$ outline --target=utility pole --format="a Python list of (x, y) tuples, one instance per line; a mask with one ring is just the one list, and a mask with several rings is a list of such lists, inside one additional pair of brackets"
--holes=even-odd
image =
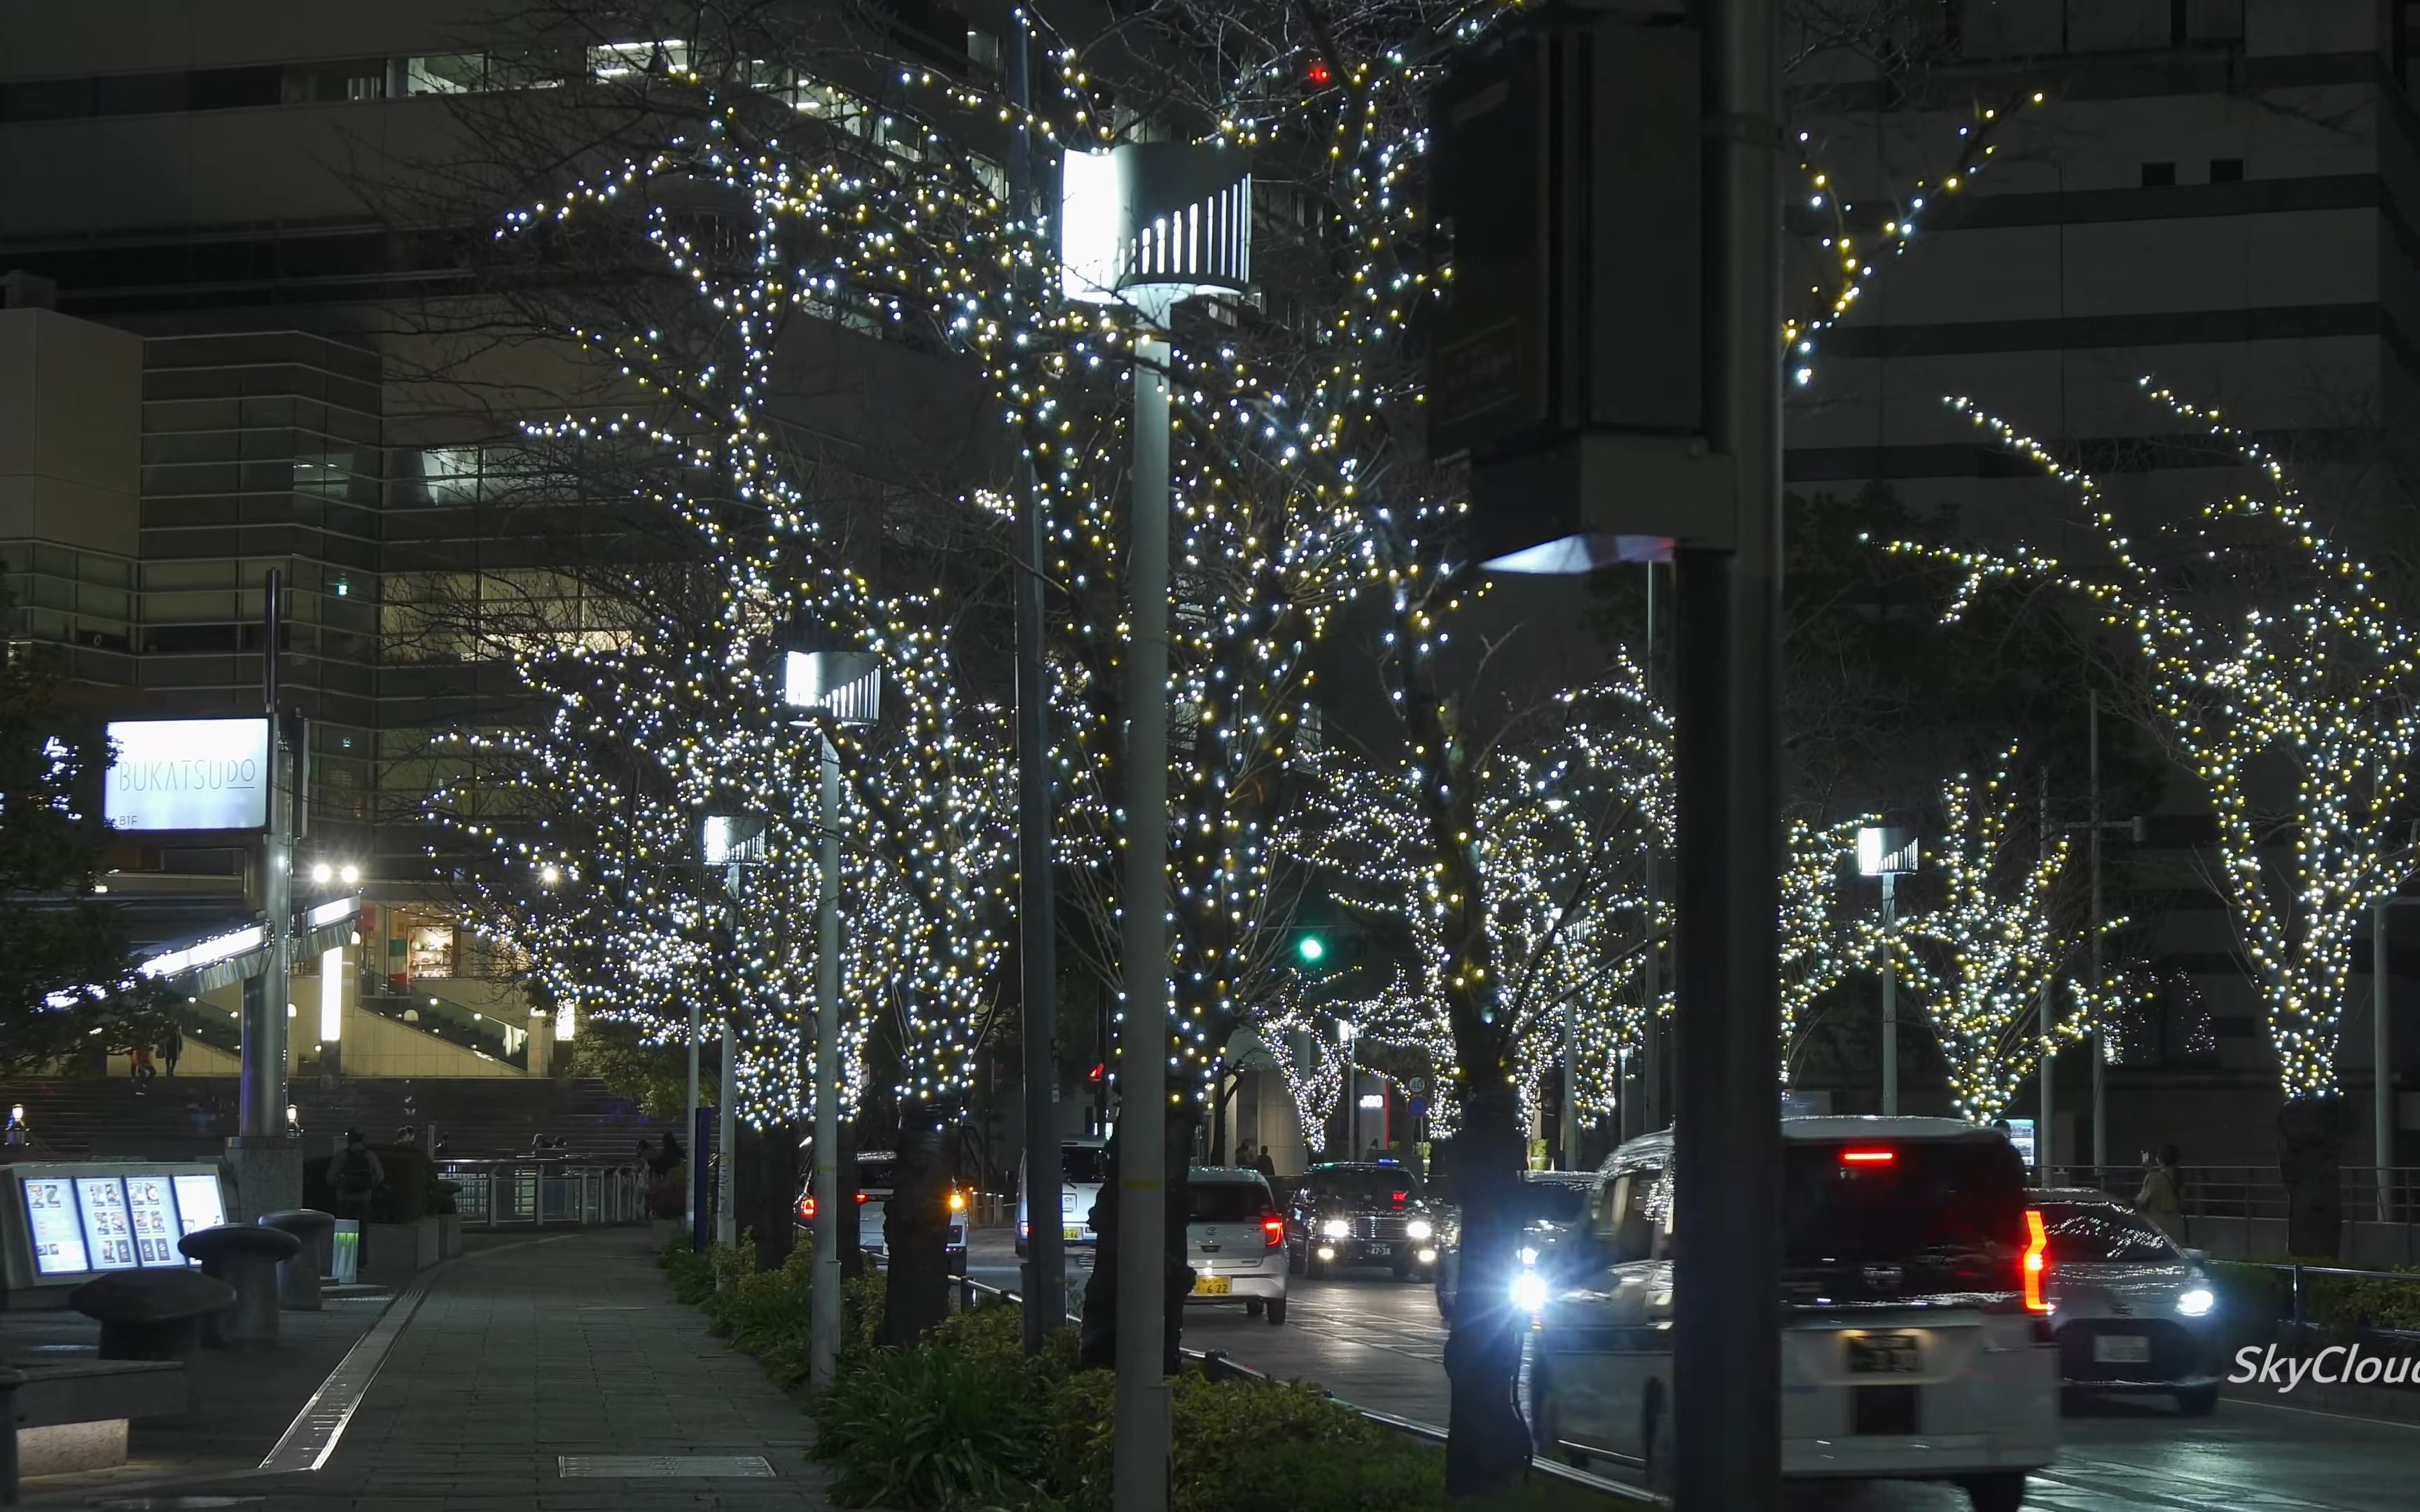
[(1895, 895), (1896, 873), (1885, 872), (1881, 876), (1881, 903), (1884, 922), (1882, 977), (1881, 1070), (1881, 1109), (1884, 1116), (1896, 1116), (1899, 1110), (1898, 1085), (1899, 1057), (1896, 993), (1896, 917)]
[(286, 1120), (294, 836), (297, 773), (287, 760), (280, 712), (283, 571), (271, 569), (266, 577), (262, 627), (262, 697), (267, 727), (266, 748), (268, 799), (259, 866), (259, 893), (266, 931), (266, 963), (242, 987), (238, 1136), (229, 1142), (241, 1219), (299, 1205), (302, 1194), (301, 1150)]
[[(2053, 1185), (2053, 1146), (2055, 1113), (2056, 1005), (2052, 980), (2046, 976), (2039, 990), (2039, 1025), (2042, 1044), (2039, 1072), (2039, 1108), (2035, 1146), (2037, 1183), (2045, 1187)], [(2050, 853), (2052, 835), (2048, 771), (2045, 765), (2040, 776), (2039, 820), (2040, 858), (2046, 860)], [(2093, 933), (2097, 950), (2098, 933)]]
[(1777, 8), (1769, 0), (1707, 0), (1703, 55), (1709, 439), (1736, 478), (1735, 536), (1729, 550), (1682, 543), (1675, 548), (1678, 745), (1676, 1108), (1691, 1168), (1721, 1177), (1680, 1182), (1675, 1221), (1699, 1260), (1675, 1270), (1675, 1505), (1683, 1512), (1720, 1512), (1776, 1504), (1779, 1491), (1779, 1115), (1773, 1063), (1778, 1029), (1776, 947), (1780, 845), (1777, 679), (1781, 558), (1780, 145)]
[(2094, 1166), (2097, 1180), (2102, 1177), (2108, 1165), (2105, 1072), (2107, 1058), (2106, 1033), (2107, 1005), (2102, 997), (2105, 976), (2102, 955), (2102, 817), (2100, 743), (2100, 703), (2098, 688), (2088, 689), (2088, 870), (2089, 873), (2088, 959), (2089, 983), (2096, 1011), (2089, 1029)]
[(1561, 1045), (1563, 1072), (1559, 1135), (1562, 1169), (1573, 1170), (1580, 1169), (1577, 1150), (1578, 1124), (1576, 1103), (1576, 1011), (1573, 997), (1566, 994), (1561, 1006)]
[[(1642, 960), (1643, 1008), (1639, 1075), (1642, 1090), (1641, 1134), (1664, 1128), (1664, 1057), (1659, 1010), (1662, 992), (1661, 946), (1651, 946)], [(1657, 639), (1656, 563), (1643, 563), (1646, 586), (1644, 646), (1645, 690), (1652, 704), (1656, 693)], [(1662, 885), (1661, 853), (1651, 833), (1645, 857), (1644, 889), (1647, 902), (1647, 918), (1643, 933), (1652, 940), (1659, 933), (1657, 921)]]
[[(1020, 459), (1015, 617), (1016, 621), (1015, 733), (1018, 768), (1019, 940), (1027, 1265), (1024, 1280), (1024, 1342), (1028, 1354), (1039, 1352), (1048, 1333), (1064, 1325), (1066, 1311), (1058, 1095), (1054, 894), (1048, 729), (1049, 687), (1046, 663), (1045, 523), (1030, 455)], [(1021, 14), (1008, 27), (1005, 84), (1017, 138), (1009, 163), (1015, 213), (1029, 215), (1033, 205), (1032, 143), (1023, 119), (1030, 97), (1028, 40)]]
[(2393, 1165), (2394, 1130), (2390, 1032), (2390, 978), (2387, 930), (2391, 900), (2381, 899), (2373, 907), (2373, 1156), (2376, 1218), (2381, 1224), (2392, 1221), (2391, 1183)]
[(820, 782), (814, 1133), (812, 1192), (816, 1205), (812, 1227), (814, 1284), (811, 1295), (810, 1388), (816, 1392), (828, 1391), (835, 1381), (839, 1334), (843, 1326), (838, 1158), (840, 1136), (840, 951), (839, 902), (841, 777), (837, 753), (828, 734), (818, 738)]
[[(1117, 1512), (1164, 1512), (1170, 1500), (1171, 1405), (1165, 1372), (1167, 1067), (1169, 1057), (1166, 897), (1168, 847), (1167, 767), (1170, 487), (1170, 343), (1152, 328), (1135, 345), (1131, 587), (1132, 631), (1126, 645), (1126, 848), (1122, 907), (1122, 959), (1126, 1005), (1120, 1042), (1118, 1264), (1112, 1490)], [(1167, 313), (1165, 305), (1150, 313), (1155, 328)]]
[(705, 1212), (699, 1198), (706, 1142), (701, 1138), (700, 1088), (702, 1020), (700, 1006), (694, 994), (687, 995), (688, 1041), (687, 1045), (687, 1095), (684, 1132), (690, 1135), (690, 1169), (686, 1195), (687, 1219), (692, 1250), (703, 1251), (707, 1247)]
[(739, 917), (742, 883), (740, 867), (736, 863), (728, 867), (725, 882), (729, 917), (727, 970), (721, 1022), (722, 1095), (720, 1100), (718, 1129), (715, 1235), (718, 1242), (726, 1246), (737, 1244), (738, 1234), (736, 1211), (736, 1097), (737, 1068), (735, 1034), (742, 988), (739, 955)]

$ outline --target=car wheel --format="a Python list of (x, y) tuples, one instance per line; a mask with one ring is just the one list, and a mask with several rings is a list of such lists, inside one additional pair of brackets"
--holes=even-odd
[(1313, 1253), (1307, 1253), (1304, 1265), (1303, 1273), (1309, 1279), (1322, 1279), (1326, 1275), (1327, 1262), (1323, 1261)]
[(1287, 1268), (1289, 1275), (1301, 1275), (1305, 1273), (1308, 1246), (1298, 1252), (1290, 1244), (1287, 1250)]
[(1392, 1277), (1400, 1283), (1412, 1278), (1413, 1269), (1409, 1261), (1398, 1258), (1392, 1265)]
[(2176, 1395), (2176, 1402), (2179, 1412), (2185, 1416), (2201, 1417), (2212, 1414), (2219, 1399), (2219, 1387), (2215, 1381), (2204, 1385), (2180, 1390)]
[(2027, 1484), (2027, 1475), (2022, 1472), (1964, 1478), (1961, 1483), (1974, 1512), (2021, 1512)]
[(1282, 1298), (1269, 1300), (1265, 1304), (1264, 1313), (1267, 1322), (1272, 1326), (1279, 1326), (1284, 1324), (1287, 1309), (1287, 1300)]
[(1257, 1317), (1262, 1314), (1264, 1306), (1263, 1301), (1259, 1299), (1247, 1299), (1244, 1304), (1244, 1309), (1248, 1317)]
[(1533, 1358), (1530, 1368), (1528, 1416), (1534, 1453), (1543, 1458), (1566, 1460), (1575, 1468), (1584, 1468), (1587, 1457), (1565, 1449), (1561, 1442), (1559, 1413), (1554, 1403), (1551, 1372), (1544, 1358)]

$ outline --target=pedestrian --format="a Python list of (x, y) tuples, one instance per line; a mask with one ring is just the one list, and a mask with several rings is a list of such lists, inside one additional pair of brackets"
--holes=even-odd
[(2136, 1209), (2172, 1239), (2181, 1242), (2185, 1232), (2182, 1198), (2182, 1176), (2177, 1146), (2165, 1145), (2157, 1156), (2148, 1149), (2141, 1153), (2146, 1175), (2134, 1201)]
[(405, 1125), (398, 1129), (395, 1137), (395, 1144), (399, 1149), (415, 1150), (419, 1148), (419, 1134), (416, 1126)]
[[(333, 1154), (325, 1168), (325, 1178), (333, 1192), (337, 1218), (352, 1220), (365, 1227), (374, 1194), (384, 1184), (385, 1173), (376, 1154), (367, 1149), (364, 1133), (357, 1128), (346, 1131), (344, 1145)], [(357, 1263), (365, 1259), (365, 1230), (357, 1243)]]
[(1277, 1173), (1274, 1162), (1267, 1147), (1264, 1145), (1259, 1151), (1254, 1166), (1264, 1178), (1274, 1185), (1277, 1179)]
[(151, 1049), (146, 1045), (136, 1045), (130, 1052), (130, 1074), (137, 1085), (136, 1091), (141, 1092), (147, 1084), (158, 1074)]
[(1249, 1168), (1253, 1166), (1253, 1145), (1249, 1140), (1239, 1142), (1234, 1165), (1241, 1167)]
[(656, 1175), (660, 1179), (669, 1176), (679, 1168), (686, 1156), (686, 1152), (674, 1131), (668, 1130), (663, 1137), (654, 1168)]
[(652, 1170), (653, 1155), (653, 1147), (650, 1140), (644, 1136), (637, 1140), (635, 1158), (637, 1169), (644, 1170)]
[(162, 1039), (159, 1048), (159, 1055), (168, 1076), (174, 1077), (183, 1046), (183, 1037), (178, 1026), (171, 1022)]
[(1373, 1164), (1381, 1159), (1381, 1148), (1377, 1139), (1373, 1137), (1370, 1142), (1365, 1159)]

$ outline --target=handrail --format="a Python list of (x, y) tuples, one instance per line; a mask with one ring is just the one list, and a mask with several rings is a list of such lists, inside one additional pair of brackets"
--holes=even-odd
[[(1668, 1500), (1645, 1489), (1613, 1481), (1544, 1457), (1530, 1457), (1530, 1471), (1633, 1504), (1660, 1507), (1668, 1505)], [(1321, 1386), (1318, 1394), (1371, 1422), (1427, 1442), (1447, 1443), (1448, 1431), (1441, 1427), (1350, 1403)], [(1180, 1350), (1184, 1356), (1204, 1366), (1207, 1373), (1238, 1377), (1274, 1384), (1276, 1378), (1229, 1358), (1223, 1351), (1188, 1349)], [(959, 1277), (963, 1310), (970, 1309), (972, 1297), (979, 1293), (1005, 1303), (1021, 1304), (1021, 1295), (1009, 1288), (992, 1287), (967, 1277)], [(1080, 1322), (1079, 1315), (1066, 1313), (1068, 1322)]]
[(2381, 1272), (2352, 1268), (2284, 1262), (2223, 1260), (2212, 1257), (2211, 1263), (2288, 1273), (2289, 1280), (2289, 1314), (2287, 1323), (2299, 1332), (2310, 1327), (2305, 1316), (2304, 1280), (2308, 1276), (2386, 1281), (2420, 1285), (2420, 1272)]

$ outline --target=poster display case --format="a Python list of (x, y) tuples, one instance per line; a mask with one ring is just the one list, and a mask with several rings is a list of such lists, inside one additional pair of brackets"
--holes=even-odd
[(226, 1221), (225, 1195), (217, 1165), (198, 1162), (25, 1163), (5, 1166), (6, 1189), (0, 1191), (0, 1256), (11, 1304), (112, 1272), (188, 1266), (177, 1244), (182, 1235)]

